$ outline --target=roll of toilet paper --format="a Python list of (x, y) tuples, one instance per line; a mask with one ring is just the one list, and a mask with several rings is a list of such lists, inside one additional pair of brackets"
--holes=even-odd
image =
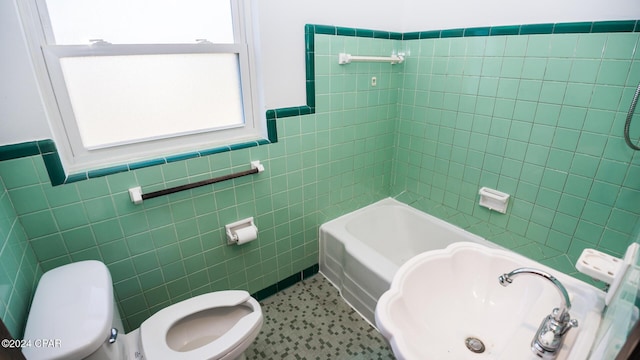
[(235, 231), (235, 233), (237, 237), (237, 244), (240, 245), (255, 240), (257, 237), (257, 227), (253, 226), (246, 226), (248, 227), (241, 228)]

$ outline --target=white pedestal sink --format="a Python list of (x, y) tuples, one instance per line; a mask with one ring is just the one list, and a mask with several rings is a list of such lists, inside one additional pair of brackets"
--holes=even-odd
[(597, 332), (604, 306), (604, 292), (590, 285), (527, 258), (506, 250), (493, 249), (474, 243), (454, 243), (445, 249), (425, 252), (409, 260), (397, 272), (388, 291), (379, 299), (376, 309), (376, 325), (389, 342), (397, 358), (422, 360), (427, 359), (538, 359), (531, 350), (531, 342), (542, 320), (561, 304), (561, 299), (554, 285), (542, 278), (533, 276), (520, 276), (507, 288), (499, 284), (498, 277), (517, 268), (526, 267), (539, 269), (556, 277), (566, 288), (572, 304), (570, 311), (571, 318), (578, 321), (578, 327), (569, 330), (556, 359), (583, 360), (587, 358)]

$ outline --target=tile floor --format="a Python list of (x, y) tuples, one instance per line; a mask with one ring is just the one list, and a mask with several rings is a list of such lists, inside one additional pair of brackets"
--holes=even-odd
[(357, 359), (361, 360), (394, 359), (392, 352), (382, 335), (341, 299), (337, 289), (319, 273), (318, 273), (260, 302), (264, 316), (264, 323), (261, 331), (256, 340), (245, 352), (247, 360), (278, 359), (332, 359)]

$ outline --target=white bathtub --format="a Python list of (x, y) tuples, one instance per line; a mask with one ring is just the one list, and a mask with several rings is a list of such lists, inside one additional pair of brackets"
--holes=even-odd
[(402, 264), (410, 258), (424, 251), (444, 248), (453, 242), (468, 241), (479, 243), (491, 247), (500, 247), (495, 244), (455, 226), (391, 198), (387, 198), (323, 224), (319, 230), (320, 253), (320, 272), (339, 289), (343, 298), (372, 324), (375, 325), (374, 313), (377, 300), (389, 288), (394, 275)]

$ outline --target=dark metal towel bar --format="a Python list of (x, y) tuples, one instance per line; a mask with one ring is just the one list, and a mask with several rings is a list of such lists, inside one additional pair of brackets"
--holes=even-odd
[(138, 187), (129, 189), (131, 200), (135, 204), (139, 204), (146, 200), (153, 198), (199, 187), (220, 182), (258, 173), (264, 171), (264, 167), (258, 160), (251, 163), (252, 168), (248, 170), (221, 176), (188, 184), (178, 186), (152, 192), (143, 194), (141, 187)]
[(199, 187), (244, 176), (257, 173), (259, 172), (257, 168), (252, 169), (240, 172), (222, 176), (192, 183), (161, 190), (148, 193), (142, 194), (142, 199), (145, 200), (157, 197), (174, 193)]

